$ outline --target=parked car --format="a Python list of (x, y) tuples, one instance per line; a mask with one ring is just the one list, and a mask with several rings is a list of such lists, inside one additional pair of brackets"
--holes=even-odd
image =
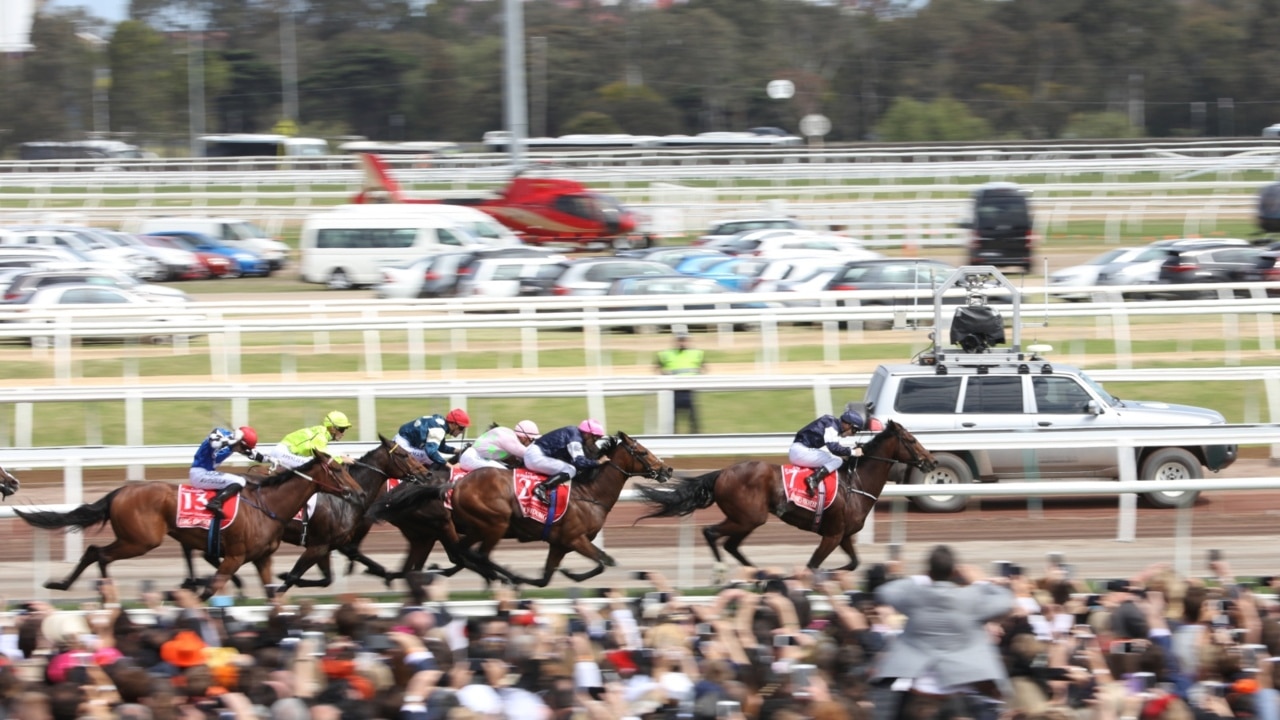
[(122, 246), (135, 248), (152, 253), (164, 268), (163, 276), (154, 279), (169, 281), (203, 279), (209, 277), (210, 273), (192, 251), (170, 246), (148, 244), (135, 234), (118, 231), (101, 231), (102, 236)]
[(652, 248), (641, 251), (624, 251), (616, 253), (616, 257), (622, 257), (660, 262), (674, 268), (684, 260), (695, 257), (715, 257), (726, 258), (728, 255), (716, 249), (691, 246), (681, 246), (679, 247), (660, 247)]
[(605, 295), (611, 283), (617, 278), (636, 275), (670, 275), (673, 269), (659, 262), (609, 257), (587, 257), (547, 265), (540, 268), (536, 277), (526, 278), (522, 283), (522, 294), (543, 294), (560, 296)]
[(130, 276), (112, 270), (83, 270), (38, 268), (27, 270), (12, 279), (3, 296), (4, 301), (11, 302), (42, 288), (62, 284), (90, 285), (125, 289), (150, 300), (188, 301), (189, 297), (181, 290), (161, 285), (143, 283)]
[[(1152, 428), (1226, 424), (1222, 414), (1210, 409), (1159, 402), (1121, 400), (1077, 367), (1051, 362), (1036, 347), (973, 351), (963, 339), (970, 330), (990, 334), (987, 320), (994, 318), (1001, 338), (1005, 321), (1000, 316), (973, 312), (979, 305), (968, 304), (953, 318), (949, 346), (936, 336), (932, 351), (920, 354), (914, 363), (882, 365), (874, 371), (863, 398), (869, 427), (874, 430), (894, 419), (915, 433), (1008, 431), (1012, 433), (1063, 432), (1084, 428)], [(1119, 479), (1121, 463), (1115, 446), (1059, 445), (1049, 448), (1001, 448), (934, 451), (937, 466), (929, 472), (896, 470), (894, 481), (937, 486), (1008, 480), (1040, 480), (1096, 478)], [(1149, 446), (1133, 448), (1139, 479), (1194, 479), (1202, 477), (1202, 467), (1216, 472), (1233, 464), (1239, 451), (1236, 445), (1194, 446), (1162, 446), (1157, 438)], [(1144, 494), (1148, 503), (1161, 508), (1187, 507), (1195, 503), (1196, 491), (1157, 491)], [(958, 511), (966, 505), (967, 496), (939, 494), (912, 499), (917, 506), (926, 511)], [(962, 318), (973, 321), (972, 327), (957, 333)], [(1003, 291), (1019, 292), (1001, 277)]]
[(163, 270), (153, 258), (143, 253), (119, 247), (100, 238), (82, 228), (73, 228), (45, 226), (12, 226), (0, 230), (0, 244), (29, 247), (62, 247), (70, 250), (80, 257), (107, 265), (117, 270), (145, 279), (156, 277)]
[(471, 272), (475, 263), (484, 258), (539, 258), (554, 257), (562, 260), (563, 256), (550, 248), (522, 246), (496, 247), (432, 253), (413, 260), (383, 267), (383, 282), (375, 287), (375, 294), (382, 298), (423, 298), (452, 296), (456, 294), (459, 281)]
[[(1097, 274), (1097, 284), (1101, 286), (1150, 285), (1158, 282), (1160, 267), (1168, 257), (1168, 251), (1204, 247), (1232, 245), (1245, 246), (1250, 244), (1247, 240), (1223, 238), (1178, 238), (1155, 241), (1145, 246), (1142, 252), (1122, 260), (1118, 259), (1102, 267)], [(1141, 296), (1146, 294), (1131, 293), (1127, 295)]]
[(563, 256), (555, 256), (529, 257), (510, 256), (506, 257), (479, 257), (468, 268), (468, 272), (459, 276), (455, 294), (460, 297), (516, 297), (520, 295), (523, 283), (526, 279), (536, 277), (542, 267), (563, 262)]
[[(1260, 258), (1267, 250), (1266, 246), (1246, 245), (1226, 245), (1195, 248), (1168, 249), (1166, 258), (1159, 268), (1157, 283), (1161, 285), (1187, 285), (1191, 284), (1256, 282), (1262, 277), (1259, 268)], [(1174, 292), (1167, 296), (1176, 299), (1191, 299), (1198, 296), (1192, 293)], [(1216, 290), (1198, 294), (1199, 297), (1217, 297)]]
[(138, 239), (145, 244), (162, 248), (170, 248), (192, 253), (208, 277), (216, 278), (225, 276), (232, 272), (234, 262), (231, 259), (219, 254), (198, 250), (195, 244), (186, 239), (178, 237), (143, 235), (137, 235)]
[[(1050, 287), (1085, 287), (1097, 285), (1100, 273), (1108, 266), (1115, 264), (1128, 264), (1145, 251), (1146, 247), (1128, 247), (1111, 249), (1079, 265), (1071, 266), (1052, 272), (1048, 279)], [(1068, 301), (1081, 301), (1090, 299), (1090, 294), (1086, 292), (1062, 294), (1056, 296)]]
[[(736, 295), (730, 290), (711, 279), (672, 274), (622, 277), (615, 280), (608, 289), (608, 296), (676, 296), (681, 310), (712, 310), (727, 300), (723, 295)], [(616, 310), (656, 312), (668, 310), (672, 307), (670, 303), (610, 308)], [(751, 308), (764, 308), (767, 304), (762, 302), (738, 299), (726, 303), (730, 309)], [(635, 330), (635, 327), (624, 327), (623, 330)], [(698, 329), (686, 323), (687, 329)]]
[(223, 277), (258, 276), (270, 275), (271, 267), (268, 261), (251, 251), (222, 244), (211, 237), (197, 232), (183, 231), (159, 233), (165, 237), (177, 238), (184, 241), (184, 245), (196, 250), (223, 256), (233, 262)]
[[(115, 307), (155, 312), (117, 314), (99, 312), (83, 313), (76, 316), (76, 323), (118, 324), (126, 322), (179, 324), (202, 321), (203, 317), (188, 310), (186, 300), (174, 297), (153, 296), (149, 298), (126, 289), (100, 285), (80, 284), (55, 284), (23, 295), (14, 301), (0, 304), (4, 319), (10, 322), (30, 322), (36, 318), (23, 317), (30, 311), (85, 306)], [(175, 333), (158, 331), (139, 336), (144, 339), (153, 341), (173, 338)], [(46, 343), (49, 337), (36, 334), (31, 337), (33, 344)], [(120, 335), (112, 334), (101, 337), (119, 340)], [(78, 336), (84, 339), (97, 339), (91, 334)], [(42, 317), (36, 322), (47, 322), (47, 318)]]
[(694, 277), (710, 279), (722, 285), (728, 290), (736, 292), (749, 292), (755, 284), (758, 276), (769, 264), (768, 260), (762, 258), (748, 257), (731, 257), (711, 265), (696, 273), (689, 273)]
[(843, 236), (814, 233), (778, 235), (760, 238), (744, 238), (732, 241), (724, 247), (725, 252), (739, 256), (778, 257), (821, 254), (839, 254), (847, 260), (861, 260), (882, 257), (880, 253), (865, 249), (861, 242)]
[(695, 241), (695, 245), (705, 245), (721, 238), (728, 238), (743, 232), (764, 229), (803, 229), (802, 225), (795, 218), (787, 217), (762, 217), (754, 218), (720, 221), (713, 224), (706, 233), (701, 236)]

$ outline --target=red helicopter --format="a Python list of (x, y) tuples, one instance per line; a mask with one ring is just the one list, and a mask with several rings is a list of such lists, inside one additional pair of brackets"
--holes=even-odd
[(373, 154), (360, 153), (365, 175), (362, 188), (352, 201), (358, 204), (376, 202), (467, 205), (486, 212), (531, 243), (571, 242), (584, 243), (628, 236), (636, 231), (637, 223), (635, 215), (612, 197), (595, 192), (578, 182), (565, 179), (516, 177), (502, 190), (493, 197), (439, 200), (410, 199), (405, 196), (398, 183), (391, 177), (387, 166), (381, 157)]

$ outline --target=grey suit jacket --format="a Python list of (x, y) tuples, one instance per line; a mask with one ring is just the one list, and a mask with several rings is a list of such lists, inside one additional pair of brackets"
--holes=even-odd
[(904, 578), (880, 586), (875, 593), (881, 602), (892, 606), (908, 618), (903, 632), (890, 640), (889, 646), (878, 662), (875, 678), (917, 678), (929, 675), (945, 686), (961, 685), (991, 680), (1003, 686), (1007, 685), (1007, 673), (996, 646), (984, 627), (985, 622), (1002, 616), (1014, 607), (1014, 595), (1006, 588), (984, 582), (962, 587), (948, 581), (923, 586), (911, 578)]

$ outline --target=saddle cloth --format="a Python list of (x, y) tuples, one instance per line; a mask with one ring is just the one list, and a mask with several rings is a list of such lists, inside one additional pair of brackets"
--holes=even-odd
[[(216, 490), (206, 490), (186, 484), (179, 484), (177, 491), (177, 509), (175, 525), (179, 528), (190, 528), (209, 529), (213, 516), (206, 508), (206, 503), (220, 491)], [(223, 504), (223, 519), (219, 527), (224, 529), (232, 524), (238, 513), (240, 497), (238, 493)]]
[[(513, 491), (523, 515), (538, 522), (546, 523), (548, 506), (537, 499), (533, 494), (533, 488), (545, 480), (548, 476), (522, 468), (517, 468), (512, 471), (513, 481)], [(554, 499), (556, 505), (551, 523), (559, 521), (567, 511), (571, 482), (567, 482), (559, 486)], [(456, 482), (469, 473), (455, 466), (449, 481)], [(446, 491), (443, 501), (445, 508), (452, 509), (452, 495), (455, 488), (451, 487)]]
[(815, 472), (812, 468), (783, 464), (782, 469), (783, 485), (787, 501), (802, 509), (813, 511), (817, 510), (818, 492), (826, 494), (823, 510), (829, 509), (834, 500), (836, 492), (837, 473), (829, 473), (822, 482), (822, 490), (815, 490), (815, 495), (809, 496), (806, 481)]

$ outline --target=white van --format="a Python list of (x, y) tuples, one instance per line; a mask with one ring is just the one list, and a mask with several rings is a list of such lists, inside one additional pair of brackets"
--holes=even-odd
[(289, 246), (273, 238), (252, 223), (241, 218), (223, 217), (163, 217), (144, 219), (136, 234), (155, 234), (173, 231), (198, 232), (209, 236), (219, 243), (236, 249), (252, 251), (268, 262), (271, 272), (280, 269), (288, 258)]
[(308, 216), (304, 222), (299, 241), (301, 257), (301, 279), (306, 282), (322, 283), (333, 290), (378, 284), (383, 280), (381, 267), (412, 260), (440, 251), (492, 246), (463, 228), (447, 213), (435, 212), (433, 206), (389, 205), (343, 206), (334, 210)]
[(376, 203), (372, 204), (352, 204), (336, 206), (332, 211), (347, 213), (364, 217), (430, 217), (447, 218), (456, 226), (465, 230), (485, 244), (498, 247), (518, 246), (522, 244), (519, 236), (490, 215), (473, 207), (440, 203)]

